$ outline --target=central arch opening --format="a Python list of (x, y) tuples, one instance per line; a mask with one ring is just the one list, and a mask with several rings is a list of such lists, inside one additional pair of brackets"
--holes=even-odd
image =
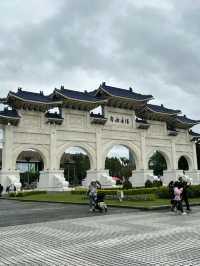
[(64, 170), (64, 174), (65, 180), (67, 180), (68, 181), (70, 186), (74, 186), (81, 185), (82, 181), (86, 176), (87, 172), (90, 168), (90, 161), (89, 157), (87, 153), (83, 148), (76, 146), (66, 149), (65, 151), (61, 158), (60, 165), (60, 169)]
[(134, 153), (127, 147), (123, 145), (114, 145), (109, 151), (106, 157), (105, 162), (105, 169), (109, 169), (109, 175), (113, 177), (113, 179), (117, 181), (118, 184), (122, 183), (123, 180), (128, 178), (132, 175), (132, 171), (136, 169), (136, 162)]
[(163, 176), (163, 171), (166, 170), (167, 170), (167, 163), (165, 158), (161, 152), (157, 151), (155, 151), (153, 155), (150, 158), (148, 164), (149, 169), (152, 170), (153, 170), (153, 174), (156, 176)]
[(26, 149), (28, 150), (23, 151), (18, 155), (16, 163), (16, 169), (19, 170), (20, 174), (20, 180), (23, 189), (32, 189), (37, 187), (37, 183), (39, 180), (39, 172), (43, 170), (44, 168), (44, 163), (42, 158), (39, 152), (35, 150), (31, 149)]

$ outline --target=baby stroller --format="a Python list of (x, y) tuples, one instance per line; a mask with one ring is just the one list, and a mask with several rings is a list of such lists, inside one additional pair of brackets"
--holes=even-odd
[(107, 206), (105, 202), (104, 203), (105, 194), (102, 192), (98, 192), (96, 198), (95, 205), (95, 209), (99, 210), (101, 212), (107, 212)]

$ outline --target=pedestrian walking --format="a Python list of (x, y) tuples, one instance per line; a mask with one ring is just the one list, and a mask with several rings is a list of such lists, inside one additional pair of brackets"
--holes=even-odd
[(188, 189), (191, 184), (192, 183), (188, 180), (184, 180), (181, 176), (179, 179), (180, 184), (183, 189), (183, 191), (181, 195), (182, 203), (184, 200), (186, 207), (186, 209), (189, 213), (191, 210), (188, 198)]
[(178, 210), (182, 213), (180, 214), (184, 214), (182, 215), (186, 214), (183, 210), (181, 198), (181, 195), (183, 191), (183, 187), (181, 187), (181, 183), (177, 181), (176, 183), (175, 181), (174, 188), (174, 196), (175, 206), (177, 209)]
[(97, 181), (93, 181), (95, 180), (91, 181), (90, 185), (89, 186), (88, 193), (89, 199), (89, 203), (90, 211), (95, 211), (96, 202), (97, 198), (97, 188), (101, 188), (101, 186), (99, 182)]

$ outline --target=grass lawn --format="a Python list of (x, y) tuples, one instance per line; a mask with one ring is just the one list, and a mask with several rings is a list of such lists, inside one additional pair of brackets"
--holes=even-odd
[[(88, 203), (88, 200), (86, 196), (80, 195), (76, 195), (72, 194), (69, 192), (57, 192), (53, 193), (50, 193), (34, 195), (27, 196), (21, 197), (17, 197), (17, 199), (24, 200), (45, 201), (57, 202), (76, 203)], [(166, 205), (170, 206), (170, 201), (167, 199), (158, 199), (150, 201), (134, 200), (125, 200), (121, 202), (118, 200), (107, 199), (105, 200), (108, 205), (125, 206), (135, 207), (148, 208), (161, 206)], [(189, 199), (190, 203), (200, 204), (200, 198), (192, 198), (194, 199)]]

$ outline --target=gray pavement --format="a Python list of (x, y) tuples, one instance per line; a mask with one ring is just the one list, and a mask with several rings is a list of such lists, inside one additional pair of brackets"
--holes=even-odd
[[(41, 222), (58, 220), (63, 219), (68, 219), (84, 217), (102, 215), (98, 211), (94, 213), (89, 212), (89, 206), (87, 205), (66, 204), (58, 203), (36, 202), (25, 202), (13, 200), (0, 199), (0, 227), (5, 226), (17, 225), (22, 224), (28, 224)], [(133, 209), (109, 208), (108, 214), (118, 213), (125, 212), (133, 212)]]
[[(149, 212), (135, 211), (124, 209), (111, 209), (109, 215), (101, 214), (88, 214), (87, 210), (87, 206), (79, 206), (73, 205), (71, 208), (85, 208), (86, 215), (81, 214), (79, 219), (77, 215), (72, 217), (68, 216), (46, 222), (33, 223), (9, 226), (3, 225), (0, 229), (0, 265), (67, 265), (71, 266), (75, 265), (92, 266), (133, 265), (137, 266), (142, 265), (168, 265), (185, 266), (200, 265), (200, 211), (199, 207), (194, 207), (191, 214), (182, 216), (168, 212)], [(0, 205), (5, 205), (5, 208), (1, 207), (0, 213), (12, 212), (6, 207), (15, 207), (15, 211), (20, 215), (20, 209), (23, 209), (22, 216), (37, 212), (45, 216), (45, 207), (48, 214), (53, 205), (58, 217), (60, 212), (67, 211), (67, 205), (57, 204), (48, 204), (44, 205), (38, 204), (38, 211), (37, 208), (37, 203), (31, 203), (9, 202), (1, 200)]]

